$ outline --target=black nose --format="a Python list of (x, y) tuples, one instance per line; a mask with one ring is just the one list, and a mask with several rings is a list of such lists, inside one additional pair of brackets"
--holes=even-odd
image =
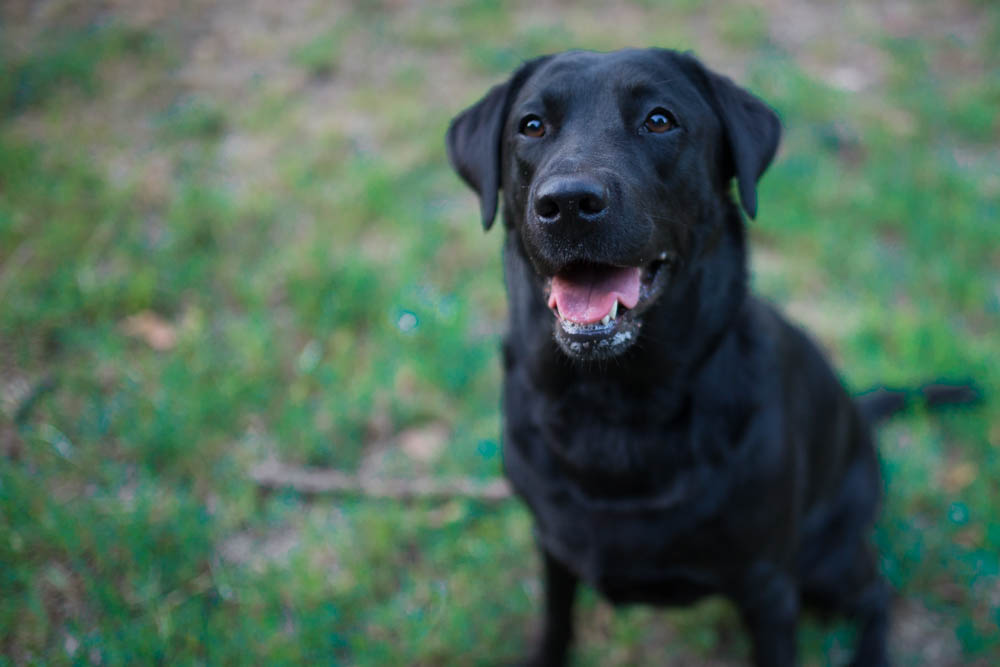
[(594, 180), (573, 176), (575, 177), (553, 177), (539, 186), (535, 194), (534, 203), (535, 212), (540, 221), (548, 223), (582, 221), (596, 221), (607, 208), (607, 199), (605, 189), (602, 184)]

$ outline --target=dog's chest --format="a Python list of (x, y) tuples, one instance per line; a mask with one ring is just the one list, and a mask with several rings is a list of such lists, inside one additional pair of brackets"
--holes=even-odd
[(508, 421), (524, 422), (519, 434), (515, 428), (513, 435), (529, 439), (531, 447), (540, 446), (593, 497), (658, 496), (682, 481), (687, 474), (700, 466), (719, 464), (730, 450), (734, 437), (725, 421), (708, 418), (698, 413), (690, 396), (669, 394), (652, 389), (646, 392), (632, 392), (616, 386), (580, 383), (554, 395), (535, 395), (535, 399), (518, 412), (508, 410)]
[(613, 601), (630, 602), (685, 603), (720, 589), (724, 578), (714, 563), (725, 554), (726, 527), (718, 521), (717, 513), (728, 493), (725, 483), (706, 483), (719, 475), (713, 471), (694, 469), (676, 477), (657, 492), (643, 497), (621, 498), (595, 498), (573, 480), (558, 473), (558, 464), (538, 451), (526, 451), (513, 442), (505, 445), (505, 469), (514, 487), (530, 507), (534, 516), (536, 537), (545, 549)]
[(554, 399), (536, 396), (529, 402), (516, 399), (508, 392), (505, 444), (505, 469), (513, 484), (534, 512), (538, 538), (547, 549), (613, 600), (655, 599), (657, 590), (670, 591), (669, 595), (695, 598), (718, 587), (717, 573), (711, 565), (725, 531), (716, 522), (716, 511), (728, 493), (727, 476), (720, 472), (728, 445), (723, 426), (705, 427), (689, 407), (659, 411), (631, 402), (630, 397), (610, 392), (593, 392), (584, 387)]

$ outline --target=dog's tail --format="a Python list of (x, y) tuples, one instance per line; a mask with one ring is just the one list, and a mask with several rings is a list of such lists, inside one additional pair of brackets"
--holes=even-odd
[(862, 414), (871, 424), (876, 424), (902, 411), (921, 405), (929, 409), (942, 408), (948, 406), (973, 405), (980, 402), (983, 398), (981, 390), (971, 381), (958, 383), (942, 381), (934, 381), (915, 388), (904, 389), (881, 387), (877, 387), (858, 395), (855, 399)]

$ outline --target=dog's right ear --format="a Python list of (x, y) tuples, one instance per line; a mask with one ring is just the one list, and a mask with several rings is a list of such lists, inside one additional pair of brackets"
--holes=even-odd
[(505, 83), (494, 86), (485, 97), (453, 119), (447, 132), (446, 143), (449, 160), (462, 179), (479, 195), (483, 228), (489, 230), (496, 216), (498, 195), (500, 187), (500, 170), (502, 131), (511, 104), (523, 84), (535, 69), (550, 56), (544, 56), (525, 63)]

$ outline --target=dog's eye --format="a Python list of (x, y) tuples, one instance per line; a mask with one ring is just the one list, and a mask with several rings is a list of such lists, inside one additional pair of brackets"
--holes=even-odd
[(658, 107), (649, 113), (644, 122), (644, 126), (649, 132), (658, 133), (662, 133), (670, 130), (676, 127), (676, 121), (670, 112)]
[(532, 114), (524, 117), (520, 122), (519, 128), (519, 132), (529, 137), (536, 138), (544, 136), (545, 132), (545, 126), (541, 119), (537, 116)]

